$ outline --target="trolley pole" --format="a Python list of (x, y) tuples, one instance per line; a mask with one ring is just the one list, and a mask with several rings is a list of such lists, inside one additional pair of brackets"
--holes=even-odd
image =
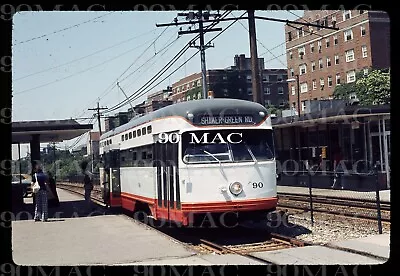
[(201, 59), (202, 79), (203, 100), (207, 98), (207, 91), (206, 70), (205, 48), (204, 41), (204, 36), (203, 21), (203, 17), (202, 10), (199, 10), (199, 22), (200, 42), (200, 51)]
[(107, 109), (107, 107), (101, 107), (99, 106), (99, 102), (97, 102), (97, 107), (95, 108), (91, 108), (87, 110), (90, 110), (97, 111), (97, 116), (99, 128), (100, 136), (102, 135), (101, 127), (100, 114), (100, 110)]

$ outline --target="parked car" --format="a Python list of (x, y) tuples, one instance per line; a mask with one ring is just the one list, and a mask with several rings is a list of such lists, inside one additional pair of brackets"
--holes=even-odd
[(12, 176), (12, 184), (13, 184), (17, 185), (22, 184), (23, 190), (23, 196), (25, 197), (29, 197), (27, 196), (32, 195), (31, 178), (31, 176), (26, 174), (15, 174), (13, 175)]

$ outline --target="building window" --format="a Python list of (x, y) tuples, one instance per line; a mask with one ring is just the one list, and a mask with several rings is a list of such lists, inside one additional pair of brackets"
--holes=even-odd
[(306, 74), (306, 64), (301, 64), (299, 67), (300, 75)]
[(271, 106), (271, 101), (269, 100), (265, 100), (265, 105), (269, 106), (270, 104)]
[(299, 57), (302, 59), (305, 54), (305, 47), (303, 46), (304, 47), (299, 47), (298, 50)]
[(364, 45), (362, 47), (362, 57), (365, 58), (368, 56), (367, 51), (367, 47), (368, 46)]
[(350, 50), (349, 50), (345, 52), (346, 58), (346, 62), (349, 62), (354, 61), (354, 50), (352, 49)]
[(297, 38), (300, 38), (300, 30), (297, 30)]
[(332, 77), (330, 76), (328, 76), (328, 87), (331, 87), (332, 85)]
[(339, 55), (335, 55), (334, 59), (335, 57), (335, 65), (338, 65), (339, 63)]
[(326, 17), (322, 20), (324, 21), (322, 22), (324, 26), (328, 26), (328, 17)]
[(336, 35), (333, 36), (334, 45), (337, 45), (338, 43), (338, 36)]
[(252, 94), (252, 88), (247, 88), (247, 92), (249, 96), (250, 95)]
[(308, 90), (307, 82), (303, 83), (301, 83), (300, 86), (300, 91), (301, 93), (305, 93), (309, 91)]
[(310, 52), (313, 53), (314, 51), (314, 43), (311, 43), (310, 46)]
[(330, 46), (330, 42), (328, 37), (327, 39), (325, 39), (326, 44), (326, 48), (328, 48)]
[(317, 87), (316, 80), (315, 78), (313, 81), (312, 79), (312, 89), (315, 90), (316, 90)]
[(291, 77), (295, 76), (294, 75), (294, 69), (292, 68), (291, 67), (290, 72)]
[(324, 84), (324, 79), (322, 78), (320, 78), (320, 82), (321, 90), (323, 88)]
[(295, 86), (291, 86), (291, 94), (294, 95), (296, 94), (296, 91)]
[(327, 67), (330, 67), (331, 65), (331, 61), (330, 57), (327, 57), (326, 61), (327, 65)]
[(301, 103), (302, 107), (301, 105), (302, 111), (304, 111), (306, 110), (306, 101), (302, 101)]
[(313, 73), (315, 70), (315, 63), (314, 60), (311, 64), (312, 70)]
[(281, 75), (277, 75), (277, 81), (282, 82), (283, 80), (283, 76)]
[(368, 75), (368, 68), (364, 68), (363, 71), (364, 76)]
[(278, 94), (283, 94), (283, 87), (279, 86), (281, 87), (278, 87)]
[(197, 86), (200, 86), (201, 85), (201, 81), (199, 80), (197, 80)]
[(359, 14), (363, 14), (365, 11), (366, 10), (359, 10)]
[(336, 16), (334, 15), (333, 14), (331, 18), (332, 26), (335, 26), (336, 24)]
[(350, 83), (355, 81), (355, 70), (354, 70), (347, 72), (347, 83)]
[(351, 29), (344, 31), (344, 40), (347, 41), (352, 40), (353, 38), (353, 33)]
[(318, 52), (321, 53), (322, 51), (322, 42), (320, 41), (316, 42), (318, 43)]
[(351, 18), (351, 11), (349, 10), (345, 11), (343, 13), (343, 21), (347, 20)]
[(365, 25), (363, 25), (359, 28), (361, 28), (361, 36), (365, 36), (366, 34), (366, 30)]
[(190, 101), (191, 99), (191, 97), (189, 96), (187, 96), (187, 101)]
[[(265, 75), (263, 78), (263, 79), (265, 82), (269, 82), (269, 75)], [(265, 77), (265, 81), (264, 79)]]
[(292, 51), (290, 51), (289, 54), (290, 59), (292, 59), (293, 58)]
[(201, 94), (202, 93), (198, 92), (197, 99), (201, 99)]
[(339, 85), (340, 83), (340, 74), (338, 74), (340, 73), (336, 74), (336, 84)]
[(322, 69), (323, 67), (323, 63), (322, 59), (319, 59), (319, 68)]
[(265, 94), (270, 95), (270, 88), (265, 88)]
[(195, 87), (195, 82), (193, 80), (192, 85), (192, 87)]
[(292, 33), (290, 32), (288, 32), (288, 41), (292, 41)]

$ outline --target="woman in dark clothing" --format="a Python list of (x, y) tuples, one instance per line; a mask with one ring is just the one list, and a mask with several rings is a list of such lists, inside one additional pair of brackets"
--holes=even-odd
[(35, 213), (34, 217), (35, 221), (40, 221), (40, 220), (44, 222), (48, 220), (48, 206), (47, 191), (46, 184), (48, 180), (47, 176), (44, 174), (40, 165), (37, 165), (36, 168), (34, 175), (33, 173), (32, 181), (32, 185), (37, 181), (39, 182), (40, 188), (38, 192), (36, 193), (35, 198)]
[(59, 200), (56, 188), (56, 184), (55, 180), (50, 172), (48, 174), (49, 177), (48, 178), (49, 180), (48, 185), (52, 193), (52, 197), (48, 200), (49, 207), (58, 207), (60, 203), (59, 204)]

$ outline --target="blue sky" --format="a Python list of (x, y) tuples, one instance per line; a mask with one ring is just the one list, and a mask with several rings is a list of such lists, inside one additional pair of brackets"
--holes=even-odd
[[(91, 117), (94, 112), (87, 110), (96, 106), (98, 99), (101, 106), (111, 107), (126, 98), (116, 85), (117, 78), (121, 87), (129, 96), (136, 91), (150, 79), (179, 52), (195, 34), (183, 35), (177, 39), (179, 27), (156, 27), (156, 23), (169, 23), (177, 16), (177, 12), (59, 12), (24, 12), (15, 14), (13, 18), (12, 50), (13, 108), (13, 121), (30, 120), (46, 120)], [(233, 59), (236, 54), (244, 54), (249, 57), (249, 41), (247, 20), (240, 20), (213, 41), (215, 47), (207, 49), (206, 54), (207, 69), (224, 68), (233, 65)], [(258, 45), (258, 54), (265, 59), (267, 68), (286, 68), (284, 36), (284, 23), (256, 20), (256, 26)], [(153, 89), (149, 93), (162, 89), (187, 75), (201, 71), (200, 62), (200, 55), (196, 55), (183, 67)], [(303, 11), (256, 11), (255, 15), (294, 20), (303, 15)], [(191, 48), (165, 73), (161, 76), (161, 80), (197, 51)], [(58, 144), (62, 148), (75, 144), (75, 139)], [(215, 36), (218, 32), (212, 32), (205, 35), (206, 42)], [(238, 17), (245, 11), (234, 11), (228, 17)], [(137, 104), (147, 98), (145, 94), (132, 103)], [(221, 22), (217, 27), (225, 28), (231, 22)], [(77, 144), (84, 144), (87, 140), (87, 134)], [(26, 146), (21, 146), (22, 156), (26, 155)], [(80, 123), (89, 123), (89, 120), (79, 120)], [(99, 129), (94, 120), (94, 131)], [(165, 32), (153, 43), (163, 30)], [(118, 111), (129, 109), (128, 105)], [(170, 42), (170, 46), (161, 51)], [(13, 155), (16, 151), (14, 146)]]

